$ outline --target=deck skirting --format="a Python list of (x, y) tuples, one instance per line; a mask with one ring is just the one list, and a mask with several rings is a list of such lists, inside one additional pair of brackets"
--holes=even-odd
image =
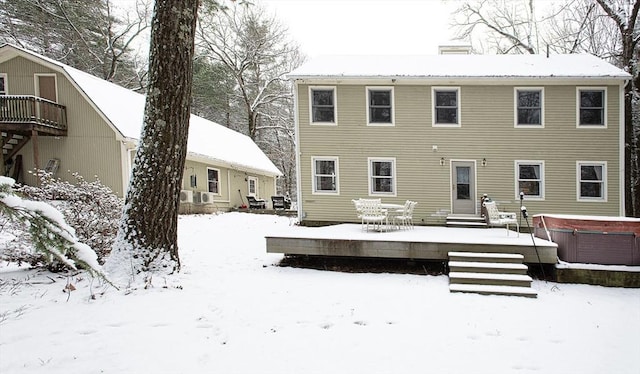
[[(538, 255), (541, 263), (557, 264), (557, 244), (536, 238), (536, 247), (528, 235), (506, 237), (504, 229), (433, 228), (419, 227), (406, 231), (385, 233), (361, 232), (359, 225), (338, 225), (342, 226), (352, 226), (355, 230), (349, 234), (345, 228), (338, 229), (334, 227), (314, 228), (291, 227), (289, 232), (266, 237), (267, 253), (339, 257), (399, 258), (422, 260), (448, 260), (448, 253), (454, 251), (522, 254), (526, 263), (538, 263)], [(476, 240), (470, 240), (475, 234)]]

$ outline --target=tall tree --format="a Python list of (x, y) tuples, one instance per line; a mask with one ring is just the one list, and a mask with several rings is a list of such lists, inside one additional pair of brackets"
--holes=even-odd
[(89, 0), (85, 1), (65, 0), (0, 0), (0, 41), (11, 43), (34, 51), (104, 79), (129, 87), (138, 87), (141, 83), (141, 68), (132, 46), (140, 35), (148, 28), (149, 10), (149, 0), (136, 0), (135, 10), (120, 18), (115, 15), (116, 11), (109, 0)]
[(202, 58), (208, 58), (211, 64), (222, 66), (234, 80), (234, 88), (229, 97), (232, 103), (237, 104), (236, 108), (242, 111), (242, 121), (238, 121), (240, 127), (232, 122), (229, 126), (250, 136), (284, 173), (284, 177), (279, 180), (281, 191), (293, 195), (295, 188), (295, 145), (292, 88), (285, 75), (305, 61), (296, 44), (289, 40), (287, 30), (272, 16), (259, 6), (242, 3), (228, 9), (224, 12), (202, 12), (197, 33), (198, 44)]
[[(180, 269), (177, 239), (177, 225), (179, 198), (186, 155), (189, 124), (195, 32), (199, 0), (156, 0), (152, 23), (149, 65), (149, 77), (141, 141), (137, 149), (130, 183), (126, 196), (125, 207), (114, 248), (107, 262), (107, 268), (122, 280), (122, 275), (135, 276), (140, 273), (171, 273)], [(134, 274), (122, 274), (123, 268)]]
[(640, 26), (637, 22), (638, 14), (640, 10), (640, 0), (596, 0), (602, 9), (608, 16), (619, 32), (618, 39), (621, 43), (621, 50), (619, 50), (618, 65), (634, 76), (625, 86), (625, 185), (629, 187), (625, 189), (626, 211), (627, 216), (640, 216), (640, 173), (638, 169), (639, 146), (638, 133), (640, 129), (640, 124), (633, 121), (634, 104), (637, 108), (640, 92), (640, 79), (638, 65), (640, 57)]
[(287, 39), (287, 30), (273, 17), (267, 16), (265, 10), (255, 5), (239, 4), (232, 7), (225, 12), (214, 12), (206, 11), (201, 14), (198, 31), (199, 46), (210, 60), (224, 64), (237, 83), (237, 94), (245, 110), (245, 133), (256, 141), (261, 130), (261, 117), (268, 115), (267, 110), (272, 103), (291, 100), (291, 91), (284, 85), (286, 81), (285, 74), (290, 72), (294, 63), (299, 63), (297, 46)]
[(224, 64), (215, 61), (211, 61), (205, 56), (198, 56), (194, 61), (194, 83), (192, 93), (192, 112), (197, 115), (238, 131), (242, 129), (238, 127), (244, 117), (235, 91), (237, 84), (232, 74)]

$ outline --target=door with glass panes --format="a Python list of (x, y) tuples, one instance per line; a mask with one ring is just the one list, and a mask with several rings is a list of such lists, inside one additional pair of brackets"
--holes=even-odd
[(451, 179), (452, 183), (452, 213), (457, 214), (476, 214), (475, 181), (475, 163), (471, 161), (451, 161), (451, 167), (452, 175)]

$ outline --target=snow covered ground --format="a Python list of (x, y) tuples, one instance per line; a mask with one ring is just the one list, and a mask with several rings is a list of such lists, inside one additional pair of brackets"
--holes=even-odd
[[(221, 215), (181, 216), (179, 235), (183, 271), (163, 287), (129, 293), (115, 291), (83, 275), (69, 279), (53, 274), (0, 266), (0, 373), (421, 373), (640, 373), (640, 290), (534, 281), (538, 299), (448, 293), (448, 277), (423, 275), (342, 273), (275, 266), (282, 255), (265, 254), (265, 235), (283, 230), (292, 223), (288, 217), (231, 213)], [(69, 295), (62, 290), (70, 281), (77, 289)]]

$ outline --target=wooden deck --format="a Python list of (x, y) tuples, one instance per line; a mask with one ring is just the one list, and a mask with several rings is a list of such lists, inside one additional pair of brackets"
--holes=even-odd
[(341, 224), (324, 227), (307, 227), (293, 226), (283, 231), (266, 236), (267, 253), (279, 253), (297, 255), (340, 256), (357, 257), (396, 258), (435, 260), (447, 260), (450, 251), (523, 254), (525, 263), (538, 263), (538, 255), (541, 263), (557, 264), (557, 244), (535, 237), (535, 246), (530, 233), (521, 233), (518, 237), (515, 231), (508, 232), (503, 228), (492, 228), (486, 229), (443, 227), (426, 227), (418, 226), (410, 230), (398, 230), (387, 232), (366, 232), (357, 224)]

